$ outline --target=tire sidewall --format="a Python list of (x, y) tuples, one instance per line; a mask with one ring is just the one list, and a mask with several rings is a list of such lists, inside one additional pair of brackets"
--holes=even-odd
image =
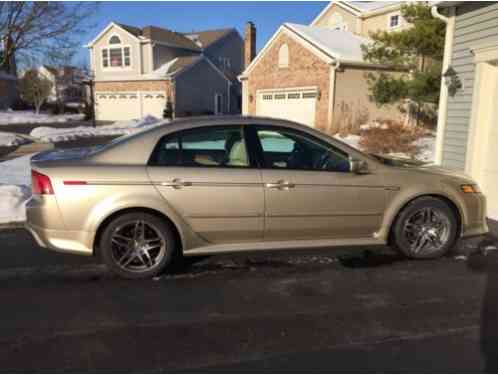
[[(414, 259), (432, 259), (440, 257), (444, 255), (451, 250), (457, 240), (458, 234), (457, 232), (458, 224), (455, 212), (447, 203), (440, 199), (429, 197), (423, 197), (415, 200), (407, 205), (401, 212), (396, 220), (393, 230), (394, 237), (393, 242), (398, 251), (407, 257)], [(405, 240), (402, 232), (405, 221), (414, 213), (419, 210), (426, 207), (435, 208), (442, 211), (447, 217), (450, 223), (450, 233), (446, 242), (442, 248), (429, 254), (412, 254), (409, 249), (410, 246), (406, 240)]]
[[(177, 248), (177, 241), (169, 224), (159, 217), (146, 213), (138, 213), (132, 213), (124, 214), (111, 221), (105, 228), (100, 241), (101, 257), (106, 266), (114, 273), (121, 277), (132, 279), (142, 279), (154, 277), (162, 272), (172, 261)], [(117, 265), (112, 255), (111, 238), (115, 229), (121, 225), (135, 220), (141, 220), (152, 225), (159, 230), (166, 240), (166, 254), (154, 268), (143, 272), (134, 272), (125, 270)]]

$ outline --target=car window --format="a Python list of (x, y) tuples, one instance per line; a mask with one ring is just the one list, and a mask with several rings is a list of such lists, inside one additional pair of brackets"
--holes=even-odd
[(261, 145), (263, 161), (266, 168), (287, 169), (328, 171), (339, 172), (350, 172), (350, 164), (348, 154), (320, 140), (301, 132), (289, 129), (266, 127), (256, 129), (257, 137)]
[(249, 167), (250, 165), (242, 128), (235, 126), (229, 127), (206, 127), (188, 130), (164, 137), (158, 144), (151, 159), (150, 164), (161, 166), (182, 166), (205, 167)]

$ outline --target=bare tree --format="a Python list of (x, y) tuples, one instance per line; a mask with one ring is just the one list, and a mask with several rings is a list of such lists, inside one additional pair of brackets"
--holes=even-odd
[(12, 71), (13, 56), (32, 62), (47, 61), (54, 64), (65, 64), (71, 59), (81, 42), (80, 38), (89, 28), (90, 17), (96, 13), (97, 5), (93, 2), (0, 2), (0, 35), (3, 45), (3, 51), (0, 57), (0, 70)]
[(50, 94), (53, 86), (51, 82), (47, 78), (42, 76), (35, 70), (31, 70), (26, 72), (22, 78), (18, 82), (18, 86), (21, 98), (28, 103), (34, 106), (38, 115), (42, 106), (46, 101)]

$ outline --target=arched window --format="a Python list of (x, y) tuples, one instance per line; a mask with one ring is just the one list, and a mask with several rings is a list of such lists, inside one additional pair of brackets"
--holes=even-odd
[(112, 35), (108, 41), (108, 46), (103, 47), (101, 52), (102, 64), (102, 68), (127, 68), (131, 67), (131, 47), (126, 45), (125, 46), (121, 45), (121, 38), (117, 35)]
[(287, 68), (289, 64), (289, 52), (287, 44), (283, 44), (280, 48), (279, 50), (278, 57), (278, 64), (279, 68)]
[(114, 35), (109, 39), (109, 44), (120, 44), (121, 42), (120, 38), (118, 37), (120, 36)]

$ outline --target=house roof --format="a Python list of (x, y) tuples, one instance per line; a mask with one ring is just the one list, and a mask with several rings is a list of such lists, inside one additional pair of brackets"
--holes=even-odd
[(367, 12), (381, 9), (392, 6), (396, 4), (400, 4), (400, 2), (392, 1), (342, 1), (345, 3), (361, 12)]
[(199, 46), (193, 42), (193, 41), (182, 34), (166, 29), (153, 26), (147, 26), (142, 29), (142, 36), (143, 36), (153, 41), (165, 43), (172, 46), (182, 48), (189, 49), (197, 51), (199, 50)]
[(175, 47), (196, 51), (200, 51), (208, 47), (224, 37), (234, 31), (235, 29), (231, 28), (210, 30), (188, 33), (180, 33), (168, 29), (150, 25), (141, 29), (137, 27), (119, 23), (111, 22), (94, 40), (86, 45), (89, 46), (93, 45), (110, 27), (114, 25), (129, 33), (136, 38), (143, 40), (148, 39), (154, 42), (163, 43)]
[(357, 62), (364, 63), (364, 61), (361, 45), (371, 43), (371, 39), (359, 36), (350, 32), (341, 30), (335, 30), (323, 27), (316, 27), (289, 23), (285, 23), (284, 26), (297, 34), (315, 46), (334, 59), (344, 62)]
[(212, 30), (200, 31), (196, 31), (189, 33), (183, 33), (186, 37), (194, 41), (198, 40), (200, 47), (204, 49), (207, 48), (214, 43), (221, 39), (235, 30), (236, 29), (230, 28), (226, 28), (224, 29)]

